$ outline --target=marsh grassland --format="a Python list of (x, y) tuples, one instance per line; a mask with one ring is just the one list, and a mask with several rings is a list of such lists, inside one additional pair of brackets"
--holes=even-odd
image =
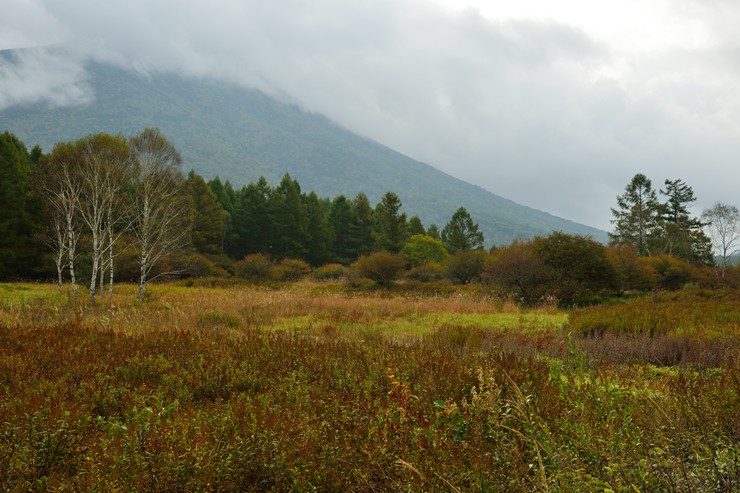
[(740, 295), (737, 291), (661, 293), (620, 303), (569, 311), (547, 306), (525, 310), (476, 288), (351, 290), (342, 285), (305, 282), (278, 286), (204, 286), (158, 285), (145, 303), (137, 303), (135, 286), (117, 286), (113, 296), (96, 306), (73, 306), (50, 285), (0, 284), (0, 490), (5, 491), (463, 491), (524, 492), (539, 491), (728, 492), (740, 489), (740, 403)]

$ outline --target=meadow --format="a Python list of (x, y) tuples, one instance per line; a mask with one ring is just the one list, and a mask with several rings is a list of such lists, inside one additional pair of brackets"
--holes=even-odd
[(75, 305), (52, 285), (0, 284), (0, 490), (9, 491), (540, 491), (724, 492), (740, 490), (740, 402), (740, 295), (737, 291), (660, 293), (612, 304), (566, 311), (550, 304), (526, 309), (475, 286), (368, 290), (350, 289), (341, 283), (304, 282), (276, 285), (157, 285), (144, 303), (136, 302), (136, 287), (120, 285), (98, 306)]

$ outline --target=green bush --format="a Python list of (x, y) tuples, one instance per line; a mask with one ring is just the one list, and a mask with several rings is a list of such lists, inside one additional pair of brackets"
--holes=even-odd
[(409, 267), (414, 268), (426, 263), (433, 262), (440, 264), (445, 262), (448, 257), (448, 253), (441, 241), (425, 235), (414, 235), (405, 244), (402, 251)]
[(252, 282), (261, 282), (269, 280), (271, 276), (271, 271), (273, 266), (269, 256), (262, 254), (251, 254), (235, 264), (235, 272), (237, 276)]
[(354, 263), (352, 267), (357, 276), (370, 279), (384, 286), (390, 285), (400, 274), (403, 270), (406, 262), (402, 256), (386, 252), (378, 252), (373, 254), (361, 257)]
[(483, 271), (486, 257), (486, 252), (482, 250), (461, 250), (450, 256), (447, 262), (447, 276), (452, 280), (463, 284), (467, 284), (476, 279), (478, 279)]

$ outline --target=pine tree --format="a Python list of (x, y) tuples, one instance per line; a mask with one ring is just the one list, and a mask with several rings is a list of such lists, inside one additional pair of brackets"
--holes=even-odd
[(374, 237), (375, 223), (374, 212), (367, 197), (363, 192), (359, 192), (351, 202), (351, 216), (349, 224), (348, 239), (348, 255), (350, 260), (353, 261), (360, 257), (371, 253), (374, 245)]
[(375, 249), (379, 251), (386, 251), (392, 253), (399, 253), (402, 249), (404, 244), (408, 238), (408, 227), (405, 213), (400, 213), (400, 209), (402, 204), (398, 196), (392, 192), (387, 192), (382, 198), (376, 207), (375, 212), (376, 223), (375, 238)]
[(260, 253), (268, 253), (272, 231), (272, 226), (269, 215), (269, 206), (272, 189), (264, 177), (260, 177), (257, 182), (248, 184), (237, 192), (232, 220), (235, 237), (234, 243), (229, 252), (234, 258), (242, 258), (245, 254)]
[(474, 223), (469, 213), (464, 207), (460, 207), (453, 215), (451, 219), (443, 229), (441, 233), (441, 239), (446, 249), (452, 254), (462, 251), (477, 249), (483, 246), (484, 239), (483, 235), (479, 230), (478, 225)]
[(192, 242), (197, 251), (201, 253), (217, 254), (222, 252), (223, 241), (227, 225), (228, 214), (222, 207), (217, 198), (200, 175), (191, 170), (187, 177), (186, 192), (191, 202)]
[(270, 252), (275, 258), (293, 258), (300, 259), (304, 258), (307, 252), (306, 246), (308, 242), (307, 221), (305, 206), (301, 194), (300, 184), (286, 173), (278, 186), (274, 189), (269, 202), (269, 215), (273, 228), (273, 235), (271, 239)]
[(696, 200), (693, 189), (680, 179), (674, 180), (665, 180), (665, 189), (660, 189), (660, 194), (667, 197), (666, 202), (660, 206), (660, 232), (658, 246), (664, 252), (687, 261), (697, 261), (710, 265), (713, 260), (711, 249), (711, 241), (703, 230), (705, 223), (690, 215), (689, 208)]
[(420, 235), (426, 235), (426, 231), (422, 223), (421, 219), (417, 215), (413, 215), (409, 220), (408, 227), (408, 232), (409, 236)]
[(33, 236), (39, 226), (30, 211), (31, 201), (29, 193), (29, 179), (31, 171), (30, 160), (26, 146), (16, 137), (8, 132), (4, 132), (0, 137), (0, 278), (16, 277), (26, 273), (32, 268), (39, 251)]
[(317, 196), (315, 192), (311, 192), (306, 197), (305, 202), (307, 221), (308, 242), (307, 247), (306, 260), (314, 266), (320, 266), (330, 261), (332, 257), (332, 249), (333, 237), (332, 230), (329, 224), (327, 212), (328, 206)]
[(611, 209), (614, 218), (611, 222), (615, 225), (614, 231), (609, 233), (610, 241), (612, 245), (631, 244), (640, 256), (650, 256), (652, 244), (658, 222), (660, 206), (650, 180), (644, 174), (636, 174), (625, 189), (625, 193), (617, 197), (618, 209)]
[(331, 204), (329, 212), (329, 223), (332, 230), (333, 238), (333, 244), (332, 249), (334, 258), (338, 261), (345, 264), (350, 262), (352, 258), (350, 243), (350, 222), (352, 218), (351, 205), (347, 198), (343, 194), (335, 197)]

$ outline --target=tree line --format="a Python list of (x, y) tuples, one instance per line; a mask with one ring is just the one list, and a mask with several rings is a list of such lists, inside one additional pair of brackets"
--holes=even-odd
[(451, 280), (458, 283), (481, 282), (526, 304), (552, 298), (563, 304), (583, 304), (630, 291), (676, 289), (691, 284), (713, 287), (738, 285), (740, 272), (729, 263), (740, 242), (740, 214), (735, 206), (717, 203), (697, 218), (689, 212), (696, 199), (692, 189), (680, 179), (667, 181), (657, 192), (648, 178), (638, 173), (617, 198), (609, 246), (585, 237), (558, 232), (483, 251), (484, 238), (468, 212), (461, 206), (441, 230), (434, 223), (425, 228), (419, 216), (406, 217), (399, 196), (389, 190), (373, 208), (365, 194), (328, 198), (304, 192), (297, 181), (287, 174), (274, 187), (263, 177), (238, 189), (216, 177), (208, 181), (193, 171), (184, 176), (181, 157), (171, 143), (155, 128), (129, 138), (119, 135), (95, 134), (70, 142), (59, 143), (46, 155), (37, 146), (30, 151), (8, 131), (0, 137), (0, 278), (49, 278), (53, 271), (59, 286), (69, 281), (73, 297), (79, 296), (78, 285), (84, 279), (91, 301), (112, 288), (115, 279), (139, 282), (139, 296), (144, 300), (147, 283), (161, 275), (234, 276), (255, 280), (270, 277), (293, 279), (313, 271), (319, 276), (346, 275), (348, 265), (355, 277), (387, 285), (402, 274), (415, 281)]
[[(300, 258), (315, 267), (332, 262), (347, 264), (378, 250), (398, 255), (412, 237), (421, 237), (421, 241), (436, 242), (446, 251), (482, 248), (484, 239), (467, 211), (461, 207), (441, 231), (434, 223), (426, 229), (419, 217), (401, 213), (401, 199), (389, 190), (374, 208), (363, 192), (350, 199), (341, 194), (331, 199), (303, 192), (298, 182), (287, 174), (273, 187), (263, 177), (238, 189), (216, 177), (209, 181), (192, 171), (186, 176), (181, 172), (182, 160), (175, 147), (156, 129), (147, 129), (129, 139), (121, 135), (95, 134), (70, 142), (59, 143), (45, 156), (38, 146), (29, 151), (19, 139), (7, 132), (0, 136), (1, 201), (0, 250), (3, 259), (0, 278), (48, 277), (51, 257), (59, 286), (68, 279), (77, 298), (81, 273), (87, 284), (91, 301), (105, 289), (112, 290), (117, 264), (136, 263), (142, 299), (152, 273), (183, 272), (188, 261), (227, 263), (251, 254), (267, 254), (271, 259)], [(130, 281), (131, 267), (124, 271), (124, 278)]]

